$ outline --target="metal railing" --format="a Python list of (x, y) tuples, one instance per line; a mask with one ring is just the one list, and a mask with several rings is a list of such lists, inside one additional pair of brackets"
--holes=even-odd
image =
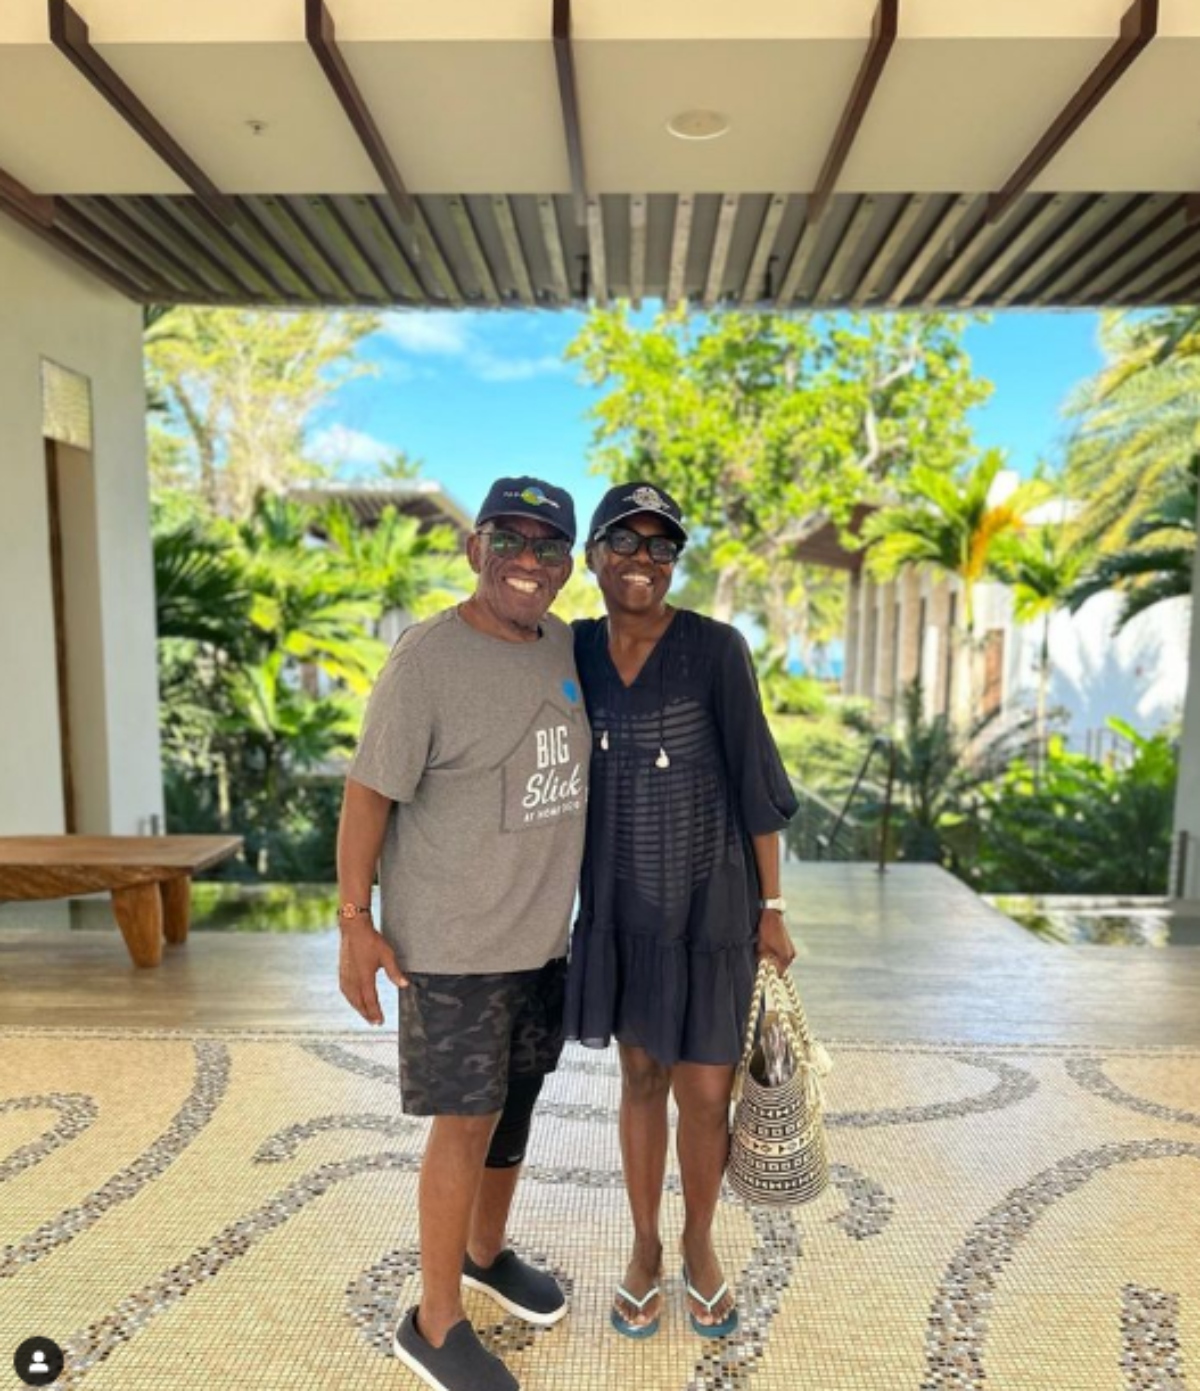
[(870, 765), (878, 752), (886, 757), (886, 780), (880, 820), (878, 850), (878, 868), (881, 873), (886, 871), (886, 866), (896, 767), (896, 750), (892, 740), (884, 736), (876, 736), (871, 743), (850, 789), (828, 835), (817, 835), (817, 859), (823, 859), (837, 847), (839, 834), (850, 819), (850, 809), (863, 785)]

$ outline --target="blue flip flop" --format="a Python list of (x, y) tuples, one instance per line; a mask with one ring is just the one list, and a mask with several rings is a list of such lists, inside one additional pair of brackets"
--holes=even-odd
[[(646, 1324), (635, 1324), (624, 1318), (614, 1305), (611, 1311), (610, 1318), (613, 1328), (619, 1333), (628, 1338), (641, 1339), (649, 1338), (658, 1332), (661, 1322), (661, 1313)], [(640, 1313), (655, 1296), (661, 1295), (660, 1285), (654, 1284), (641, 1299), (634, 1297), (621, 1284), (616, 1287), (617, 1296), (631, 1305)]]
[[(708, 1339), (718, 1339), (730, 1336), (738, 1329), (740, 1321), (738, 1309), (735, 1305), (720, 1323), (704, 1323), (689, 1309), (689, 1317), (693, 1330), (698, 1336)], [(710, 1315), (713, 1310), (728, 1293), (728, 1285), (725, 1281), (711, 1298), (705, 1298), (690, 1282), (685, 1265), (682, 1270), (682, 1278), (688, 1295), (705, 1308)]]

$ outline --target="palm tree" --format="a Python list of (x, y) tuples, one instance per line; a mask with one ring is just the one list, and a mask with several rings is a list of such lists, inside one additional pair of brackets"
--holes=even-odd
[(1005, 461), (1001, 451), (990, 450), (972, 467), (956, 476), (920, 465), (913, 468), (905, 486), (905, 499), (868, 517), (862, 532), (869, 544), (868, 563), (876, 576), (887, 581), (912, 566), (957, 578), (962, 586), (968, 669), (968, 708), (974, 709), (976, 639), (975, 624), (975, 594), (977, 585), (993, 572), (1000, 542), (1023, 528), (1025, 516), (1047, 497), (1047, 487), (1039, 478), (1022, 482), (1001, 501), (991, 502), (992, 487)]
[(998, 578), (1011, 587), (1015, 617), (1023, 624), (1042, 620), (1042, 628), (1038, 667), (1038, 685), (1036, 715), (1037, 769), (1039, 778), (1045, 761), (1046, 717), (1050, 670), (1050, 624), (1054, 612), (1066, 606), (1089, 561), (1088, 551), (1073, 544), (1064, 525), (1045, 524), (1008, 536), (998, 550), (996, 568)]
[(1100, 338), (1109, 360), (1103, 370), (1080, 389), (1068, 410), (1077, 422), (1068, 448), (1065, 477), (1071, 493), (1085, 503), (1072, 528), (1074, 536), (1107, 552), (1126, 547), (1137, 524), (1171, 491), (1200, 443), (1200, 316), (1193, 310), (1171, 309), (1136, 318), (1114, 313), (1104, 316)]
[[(1095, 595), (1110, 589), (1122, 589), (1126, 596), (1116, 624), (1118, 631), (1143, 612), (1167, 599), (1191, 596), (1197, 541), (1197, 514), (1200, 503), (1200, 452), (1193, 457), (1187, 471), (1147, 514), (1132, 526), (1127, 547), (1100, 557), (1093, 569), (1072, 586), (1069, 601), (1074, 612)], [(1145, 542), (1161, 538), (1163, 543), (1147, 546)]]

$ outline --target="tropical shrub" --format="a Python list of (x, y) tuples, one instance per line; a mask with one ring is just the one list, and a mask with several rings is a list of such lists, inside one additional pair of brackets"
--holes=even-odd
[(1070, 751), (1060, 737), (1051, 738), (1040, 778), (1031, 763), (1018, 759), (996, 781), (980, 789), (977, 814), (979, 834), (967, 879), (980, 891), (1052, 894), (1163, 894), (1167, 888), (1177, 771), (1177, 749), (1165, 733), (1145, 738), (1122, 721), (1108, 722), (1133, 748), (1133, 758), (1124, 766), (1113, 766)]

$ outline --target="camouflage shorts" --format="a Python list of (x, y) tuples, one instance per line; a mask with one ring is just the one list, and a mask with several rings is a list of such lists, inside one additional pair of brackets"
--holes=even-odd
[(563, 1014), (566, 960), (554, 960), (538, 970), (482, 975), (447, 975), (408, 972), (409, 987), (400, 991), (400, 1081), (403, 1112), (416, 1115), (483, 1115), (502, 1110), (510, 1076), (545, 1074), (555, 1069), (563, 1044)]

